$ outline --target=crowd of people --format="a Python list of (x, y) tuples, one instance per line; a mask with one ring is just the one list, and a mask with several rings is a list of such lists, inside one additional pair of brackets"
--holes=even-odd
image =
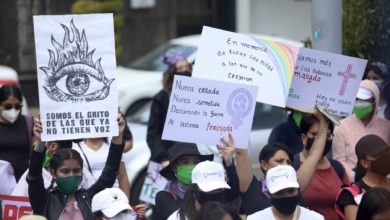
[(191, 76), (191, 66), (180, 52), (170, 51), (163, 58), (168, 67), (163, 76), (163, 89), (153, 97), (146, 139), (151, 152), (151, 161), (163, 164), (160, 174), (169, 181), (166, 189), (156, 193), (152, 216), (147, 216), (146, 212), (150, 207), (146, 204), (129, 205), (130, 186), (122, 158), (123, 152), (132, 149), (132, 136), (122, 115), (118, 113), (117, 121), (119, 128), (119, 136), (71, 140), (41, 141), (42, 125), (39, 118), (21, 115), (22, 92), (17, 86), (7, 85), (0, 87), (0, 168), (3, 172), (1, 194), (28, 197), (34, 214), (22, 218), (55, 220), (108, 219), (139, 219), (143, 218), (179, 220), (230, 219), (235, 220), (244, 218), (250, 219), (348, 219), (390, 219), (390, 112), (388, 103), (390, 99), (389, 71), (387, 65), (377, 62), (369, 64), (366, 69), (366, 79), (361, 82), (352, 115), (340, 120), (340, 126), (336, 126), (319, 111), (312, 114), (292, 110), (287, 120), (273, 129), (266, 146), (256, 146), (262, 149), (258, 157), (259, 166), (265, 178), (259, 179), (254, 175), (248, 150), (235, 145), (232, 134), (227, 134), (216, 147), (220, 157), (200, 154), (197, 144), (162, 140), (162, 136), (174, 75)]

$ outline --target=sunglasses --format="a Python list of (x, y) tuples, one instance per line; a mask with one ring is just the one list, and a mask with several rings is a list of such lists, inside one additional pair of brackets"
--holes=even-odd
[(18, 103), (13, 105), (13, 104), (6, 103), (6, 104), (1, 105), (3, 106), (5, 110), (11, 110), (9, 109), (15, 108), (16, 110), (20, 110), (22, 108), (22, 104), (20, 104)]

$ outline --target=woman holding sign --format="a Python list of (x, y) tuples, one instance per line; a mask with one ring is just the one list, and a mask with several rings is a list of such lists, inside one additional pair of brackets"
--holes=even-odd
[(168, 65), (168, 69), (164, 72), (163, 79), (163, 89), (153, 97), (149, 120), (148, 124), (147, 135), (147, 142), (149, 147), (151, 151), (151, 160), (157, 162), (167, 165), (168, 162), (167, 151), (169, 149), (173, 146), (174, 142), (161, 139), (169, 104), (169, 99), (172, 87), (174, 75), (178, 75), (191, 76), (191, 68), (190, 64), (186, 61), (185, 57), (179, 52), (175, 51), (168, 51), (163, 58), (163, 62)]
[(30, 151), (32, 131), (32, 119), (33, 118), (21, 115), (22, 101), (22, 92), (18, 87), (11, 85), (5, 85), (0, 88), (0, 160), (8, 161), (12, 165), (16, 181), (18, 181), (28, 167), (28, 163)]
[(112, 138), (109, 154), (103, 171), (97, 182), (87, 189), (79, 189), (79, 185), (83, 177), (82, 173), (83, 165), (83, 161), (80, 155), (77, 151), (70, 149), (61, 149), (56, 152), (51, 159), (50, 164), (50, 171), (57, 186), (53, 190), (47, 191), (43, 185), (42, 172), (42, 165), (44, 158), (44, 152), (45, 146), (39, 139), (42, 129), (42, 125), (37, 120), (34, 125), (34, 133), (38, 140), (34, 145), (30, 163), (29, 173), (27, 179), (29, 186), (29, 196), (31, 205), (35, 214), (43, 215), (49, 220), (69, 220), (94, 219), (91, 208), (91, 201), (93, 196), (102, 190), (106, 188), (112, 187), (117, 176), (121, 157), (124, 149), (122, 137), (125, 125), (124, 118), (118, 115), (119, 135)]

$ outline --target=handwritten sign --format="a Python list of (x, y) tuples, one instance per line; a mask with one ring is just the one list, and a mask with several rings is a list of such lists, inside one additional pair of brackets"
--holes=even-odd
[(91, 14), (87, 15), (34, 16), (34, 28), (40, 108), (40, 114), (43, 128), (42, 139), (46, 141), (55, 140), (112, 136), (118, 135), (118, 126), (116, 120), (118, 109), (118, 104), (116, 80), (116, 68), (114, 36), (113, 18), (112, 14)]
[(321, 51), (304, 48), (300, 48), (296, 65), (295, 67), (293, 81), (290, 90), (289, 97), (287, 101), (287, 106), (303, 111), (314, 111), (314, 107), (316, 102), (327, 109), (330, 114), (341, 116), (349, 116), (352, 111), (356, 96), (368, 60), (365, 60)]
[(249, 134), (252, 125), (257, 91), (257, 87), (234, 83), (229, 83), (211, 80), (181, 76), (175, 76), (172, 89), (168, 111), (163, 132), (162, 139), (203, 144), (219, 144), (221, 136), (225, 138), (232, 132), (236, 146), (242, 147), (246, 148), (248, 146)]
[(285, 106), (291, 84), (298, 48), (277, 42), (243, 35), (235, 33), (212, 28), (204, 26), (202, 32), (201, 39), (197, 54), (192, 76), (202, 78), (249, 85), (258, 86), (257, 97), (257, 101), (282, 107)]
[(7, 195), (1, 195), (0, 198), (1, 198), (2, 214), (2, 219), (5, 220), (16, 220), (26, 215), (32, 215), (33, 213), (28, 197), (11, 196)]
[(155, 197), (157, 193), (158, 192), (163, 190), (167, 187), (168, 180), (159, 174), (159, 171), (162, 169), (162, 165), (158, 163), (151, 161), (149, 163), (147, 172), (140, 196), (140, 200), (155, 205)]

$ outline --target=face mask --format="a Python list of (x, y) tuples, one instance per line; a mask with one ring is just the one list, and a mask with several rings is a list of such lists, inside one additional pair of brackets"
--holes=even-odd
[(133, 217), (132, 219), (133, 215), (129, 213), (120, 213), (115, 216), (109, 219), (112, 220), (126, 220), (133, 219)]
[(185, 72), (176, 72), (175, 75), (187, 76), (191, 76), (192, 74), (192, 73), (188, 71), (183, 71)]
[(3, 110), (2, 113), (1, 112), (3, 118), (7, 121), (11, 123), (14, 123), (17, 119), (20, 113), (20, 110), (17, 110), (13, 108), (8, 110)]
[(57, 177), (56, 179), (56, 183), (60, 190), (62, 192), (66, 195), (70, 195), (74, 193), (77, 189), (82, 180), (82, 176), (69, 176), (65, 177)]
[(192, 170), (194, 169), (195, 165), (181, 165), (176, 167), (177, 171), (177, 172), (176, 176), (179, 181), (187, 185), (192, 183)]
[(50, 157), (46, 151), (43, 163), (43, 167), (46, 168), (48, 168), (49, 167), (51, 158)]
[[(324, 146), (323, 156), (324, 156), (330, 152), (332, 145), (332, 140), (326, 140), (325, 147)], [(305, 148), (306, 149), (309, 151), (311, 148), (314, 142), (314, 139), (316, 138), (308, 138), (307, 141)]]
[(281, 214), (288, 215), (293, 214), (298, 204), (298, 194), (297, 196), (281, 198), (271, 198), (271, 203)]
[(372, 103), (365, 101), (360, 100), (356, 100), (353, 110), (353, 112), (356, 116), (357, 117), (361, 119), (362, 118), (363, 118), (372, 112)]
[(225, 199), (225, 192), (223, 191), (216, 193), (206, 193), (199, 191), (195, 194), (197, 194), (196, 198), (198, 202), (202, 205), (206, 203), (207, 202), (212, 201), (217, 202), (224, 203)]
[(386, 175), (390, 174), (390, 165), (389, 163), (390, 159), (390, 155), (388, 154), (386, 155), (384, 155), (377, 159), (373, 161), (371, 161), (371, 171), (378, 174), (382, 176), (388, 176)]
[(300, 127), (300, 123), (303, 116), (302, 112), (300, 112), (294, 111), (292, 116), (295, 123), (298, 127)]
[(372, 80), (372, 82), (374, 82), (377, 86), (379, 89), (380, 91), (382, 89), (383, 81), (381, 80)]

